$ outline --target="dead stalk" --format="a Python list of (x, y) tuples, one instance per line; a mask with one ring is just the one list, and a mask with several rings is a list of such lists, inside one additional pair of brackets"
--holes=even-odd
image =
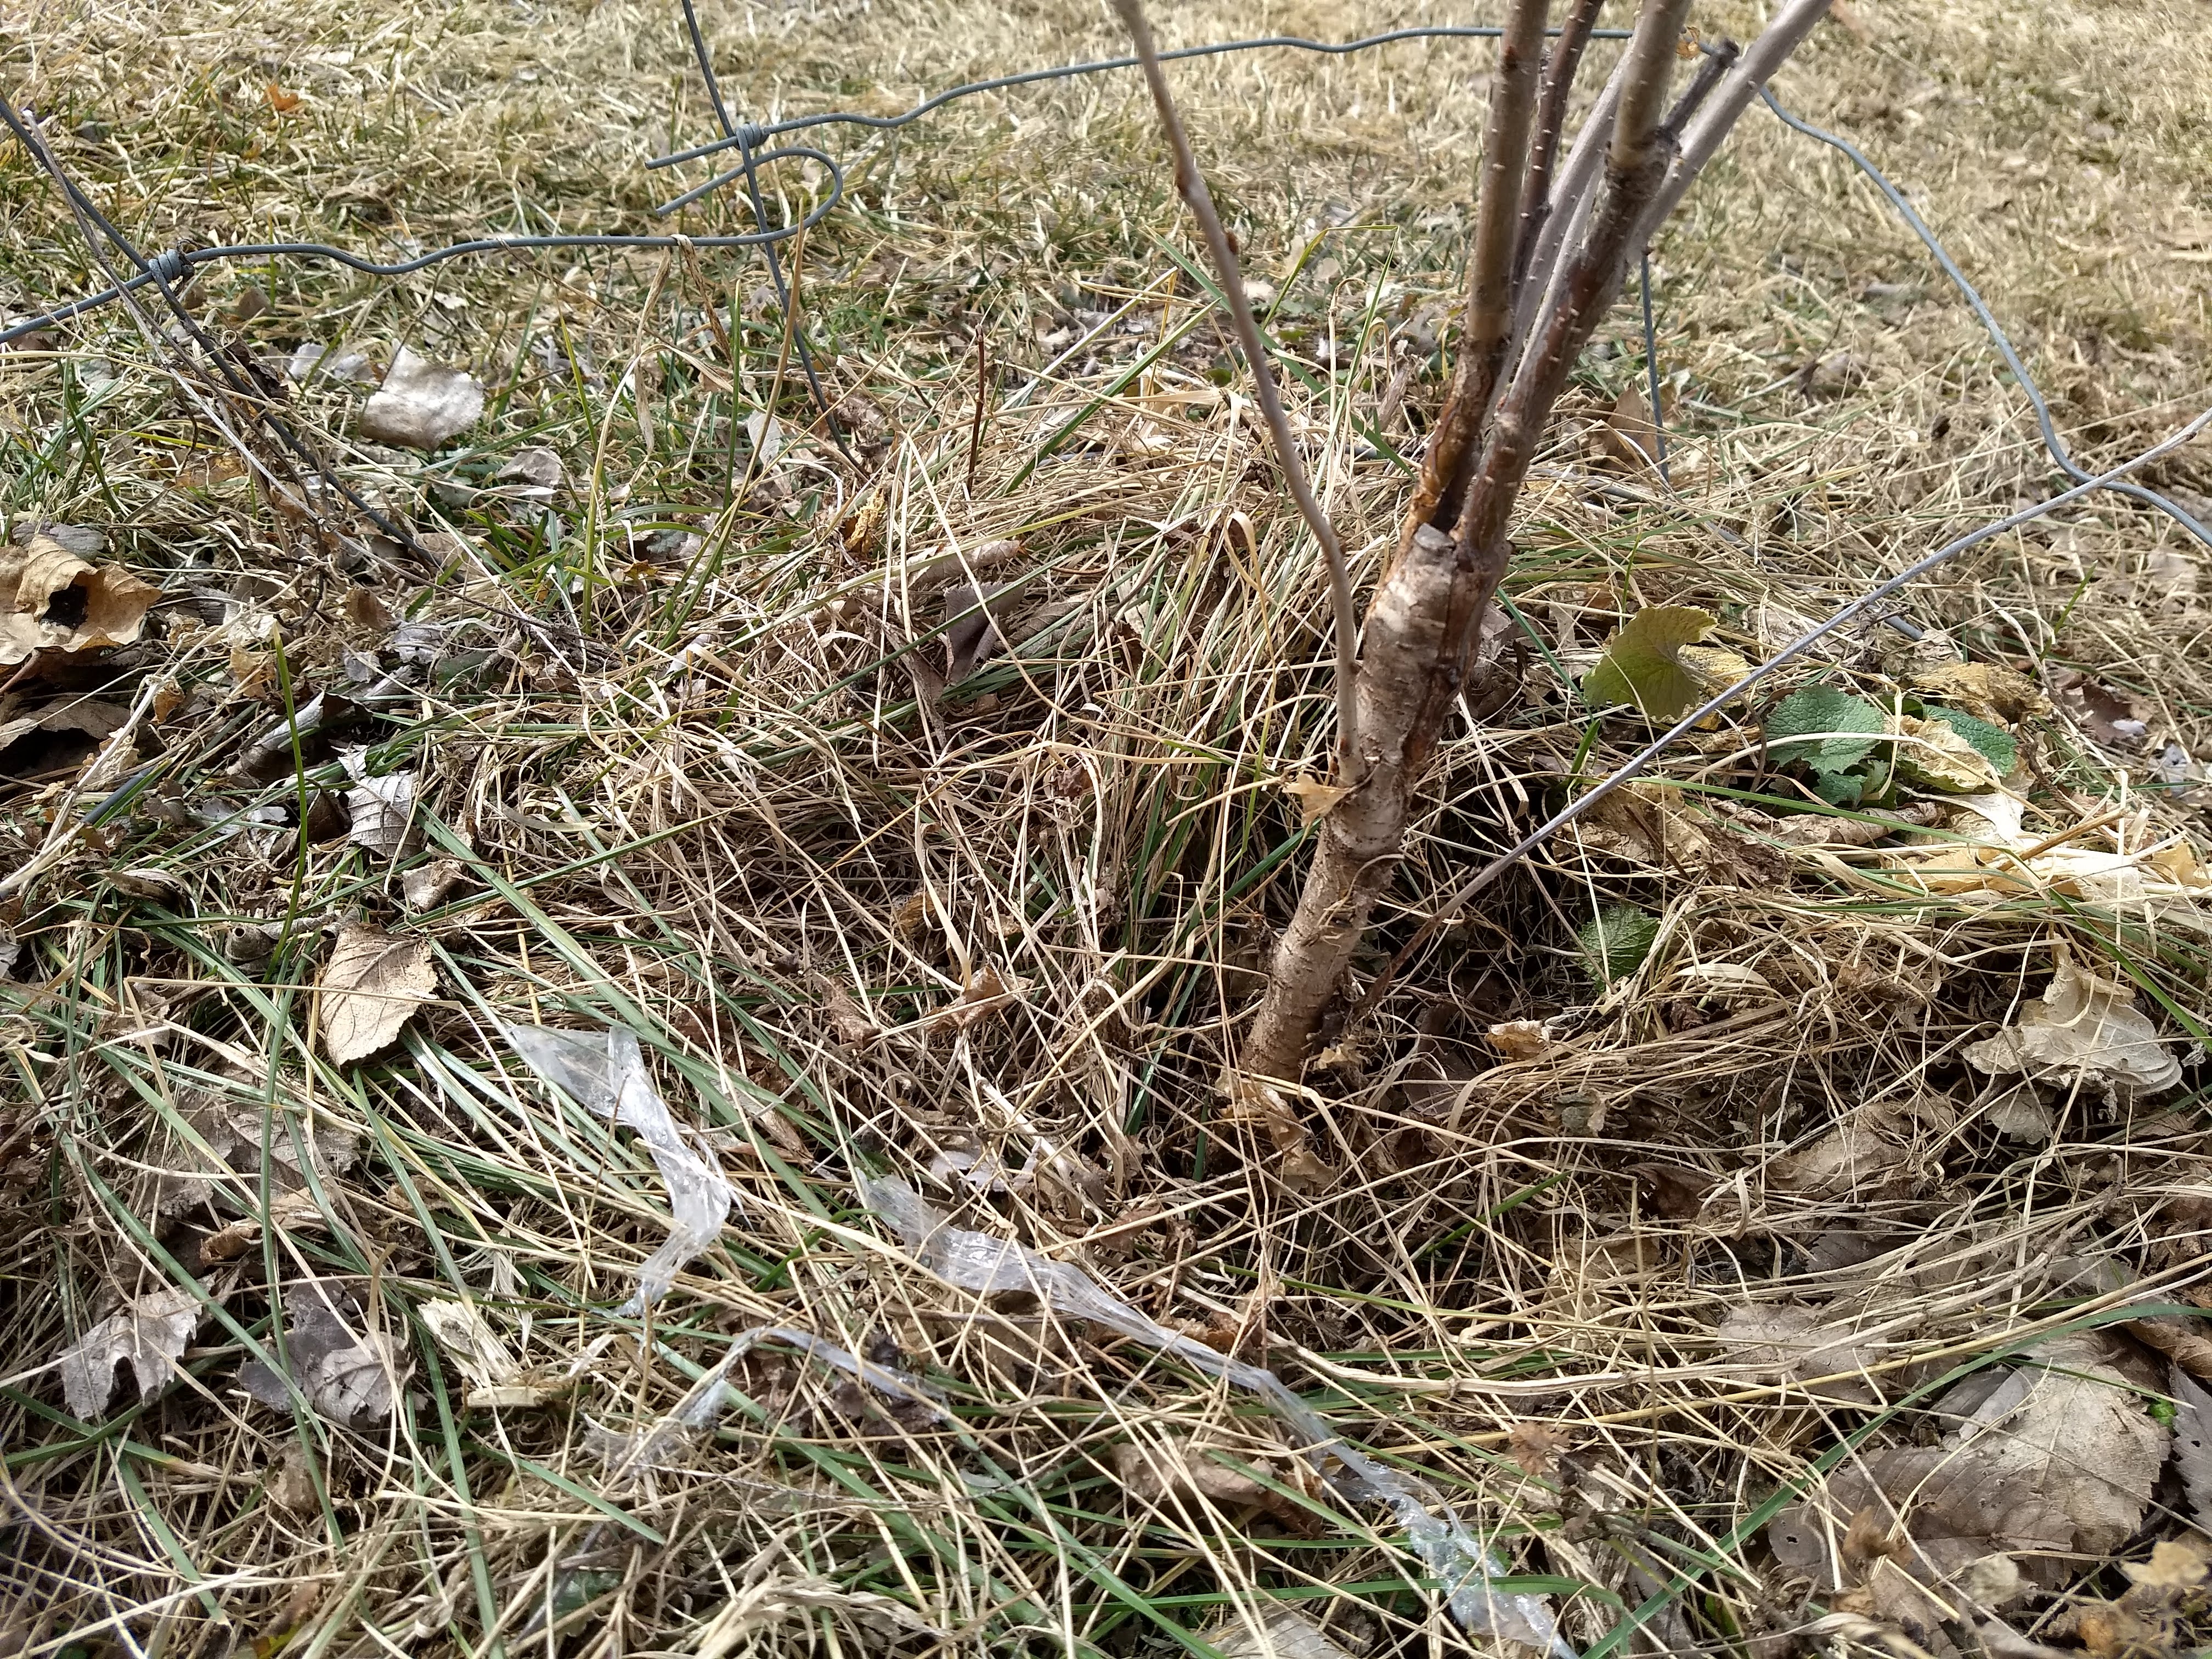
[(1358, 618), (1342, 546), (1310, 482), (1282, 404), (1267, 349), (1247, 296), (1237, 254), (1215, 208), (1168, 86), (1141, 0), (1114, 0), (1115, 10), (1128, 30), (1172, 152), (1177, 191), (1200, 227), (1235, 329), (1252, 372), (1255, 398), (1270, 433), (1290, 493), (1322, 549), (1329, 574), (1335, 632), (1339, 782), (1349, 787), (1359, 784), (1356, 691)]

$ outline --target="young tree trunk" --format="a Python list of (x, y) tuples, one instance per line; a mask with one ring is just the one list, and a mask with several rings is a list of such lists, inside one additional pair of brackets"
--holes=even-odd
[[(1511, 0), (1486, 132), (1464, 321), (1448, 394), (1431, 433), (1395, 554), (1377, 586), (1353, 662), (1352, 595), (1341, 550), (1305, 478), (1235, 260), (1176, 109), (1140, 0), (1112, 0), (1127, 25), (1176, 162), (1176, 186), (1204, 232), (1288, 486), (1328, 562), (1337, 623), (1340, 799), (1319, 826), (1313, 863), (1227, 1091), (1237, 1109), (1265, 1121), (1290, 1172), (1316, 1164), (1280, 1084), (1296, 1085), (1322, 1017), (1340, 988), (1377, 900), (1393, 880), (1415, 796), (1460, 693), (1468, 653), (1510, 562), (1509, 520), (1547, 417), (1589, 335), (1620, 293), (1628, 259), (1675, 202), (1765, 79), (1803, 38), (1830, 0), (1785, 0), (1775, 21), (1738, 64), (1732, 45), (1708, 56), (1678, 106), (1662, 118), (1690, 0), (1642, 0), (1628, 48), (1554, 179), (1552, 176), (1572, 82), (1603, 0), (1571, 0), (1554, 52), (1542, 56), (1549, 0)], [(1678, 158), (1677, 139), (1692, 115), (1699, 118)]]
[[(1314, 862), (1292, 920), (1274, 952), (1268, 984), (1240, 1056), (1246, 1078), (1296, 1083), (1322, 1015), (1341, 985), (1377, 899), (1394, 878), (1414, 796), (1459, 691), (1467, 650), (1508, 566), (1510, 518), (1546, 420), (1585, 343), (1622, 288), (1632, 240), (1663, 180), (1674, 143), (1661, 118), (1687, 0), (1644, 0), (1628, 51), (1602, 179), (1582, 239), (1559, 278), (1559, 301), (1540, 313), (1510, 384), (1491, 411), (1496, 375), (1510, 339), (1488, 307), (1510, 314), (1535, 64), (1507, 64), (1494, 84), (1491, 137), (1516, 140), (1520, 155), (1487, 158), (1479, 210), (1467, 336), (1399, 550), (1368, 613), (1357, 684), (1361, 771), (1354, 789), (1321, 823)], [(1517, 5), (1507, 26), (1508, 49), (1525, 39), (1529, 9), (1540, 32), (1544, 8)]]

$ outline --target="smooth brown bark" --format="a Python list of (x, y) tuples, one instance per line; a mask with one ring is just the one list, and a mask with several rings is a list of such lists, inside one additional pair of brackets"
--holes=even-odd
[(1528, 168), (1522, 194), (1513, 280), (1516, 305), (1548, 213), (1553, 171), (1563, 136), (1567, 102), (1584, 50), (1605, 0), (1575, 0), (1547, 56)]
[(1632, 238), (1664, 177), (1672, 142), (1661, 120), (1686, 0), (1644, 0), (1632, 39), (1604, 174), (1585, 232), (1559, 280), (1559, 300), (1537, 319), (1535, 333), (1496, 409), (1449, 537), (1428, 522), (1413, 522), (1368, 615), (1358, 678), (1359, 727), (1366, 782), (1322, 822), (1313, 866), (1288, 929), (1277, 945), (1266, 991), (1239, 1060), (1245, 1077), (1296, 1081), (1321, 1018), (1340, 987), (1376, 902), (1394, 876), (1414, 795), (1458, 695), (1467, 650), (1507, 568), (1510, 518), (1546, 419), (1584, 344), (1621, 289)]
[(1415, 493), (1401, 537), (1401, 557), (1420, 525), (1448, 527), (1477, 454), (1483, 425), (1495, 393), (1510, 337), (1522, 188), (1528, 158), (1548, 0), (1516, 0), (1505, 24), (1487, 125), (1463, 325), (1449, 392), (1425, 449)]

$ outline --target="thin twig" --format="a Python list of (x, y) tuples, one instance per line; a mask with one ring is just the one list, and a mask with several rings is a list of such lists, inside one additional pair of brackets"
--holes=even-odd
[(1552, 289), (1559, 259), (1571, 238), (1578, 235), (1591, 194), (1599, 176), (1628, 63), (1625, 54), (1600, 92), (1591, 112), (1556, 173), (1535, 246), (1517, 291), (1514, 330), (1516, 352), (1523, 352), (1534, 331), (1534, 319), (1548, 311), (1555, 296)]
[(1329, 574), (1336, 637), (1335, 687), (1340, 780), (1347, 787), (1358, 784), (1356, 694), (1358, 623), (1348, 571), (1340, 542), (1310, 483), (1282, 405), (1267, 353), (1247, 296), (1237, 259), (1197, 163), (1173, 100), (1141, 0), (1113, 0), (1132, 38), (1175, 160), (1176, 190), (1199, 223), (1218, 276), (1231, 320), (1251, 368), (1256, 397), (1283, 470), (1286, 485), (1322, 549)]
[(1547, 58), (1520, 211), (1521, 224), (1514, 273), (1514, 290), (1517, 306), (1540, 232), (1550, 210), (1549, 190), (1563, 132), (1568, 99), (1593, 27), (1605, 0), (1575, 0)]
[(1772, 22), (1747, 47), (1717, 90), (1681, 133), (1680, 146), (1668, 178), (1647, 214), (1646, 236), (1669, 215), (1766, 81), (1778, 70), (1827, 11), (1831, 0), (1788, 0)]
[(1547, 0), (1516, 0), (1508, 15), (1491, 98), (1462, 336), (1446, 401), (1425, 451), (1423, 468), (1407, 517), (1407, 535), (1425, 522), (1445, 529), (1456, 520), (1480, 447), (1484, 427), (1496, 393), (1510, 335), (1523, 181), (1527, 167)]

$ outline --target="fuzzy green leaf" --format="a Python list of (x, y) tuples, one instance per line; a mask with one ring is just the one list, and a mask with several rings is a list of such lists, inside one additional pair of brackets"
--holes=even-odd
[(2004, 728), (1968, 714), (1932, 704), (1923, 705), (1923, 717), (1944, 723), (1987, 761), (2000, 777), (2010, 775), (2019, 763), (2018, 744), (2013, 735)]
[(1578, 931), (1577, 939), (1591, 978), (1603, 985), (1634, 973), (1642, 964), (1657, 939), (1659, 927), (1656, 918), (1632, 905), (1622, 903), (1605, 907)]
[(1834, 805), (1854, 806), (1887, 781), (1887, 769), (1874, 753), (1887, 728), (1887, 718), (1876, 705), (1829, 686), (1815, 685), (1802, 689), (1779, 702), (1768, 715), (1764, 727), (1772, 760), (1781, 764), (1802, 764), (1811, 772), (1814, 792)]

